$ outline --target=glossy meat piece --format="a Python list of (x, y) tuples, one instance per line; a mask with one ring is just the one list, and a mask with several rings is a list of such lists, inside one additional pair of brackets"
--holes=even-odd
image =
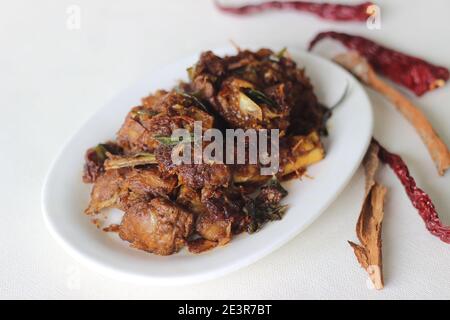
[(179, 191), (176, 202), (186, 208), (196, 216), (203, 214), (208, 212), (205, 206), (201, 201), (201, 191), (195, 190), (185, 185), (181, 185)]
[(160, 255), (169, 255), (179, 251), (185, 244), (187, 239), (191, 233), (193, 228), (193, 215), (165, 198), (155, 198), (149, 202), (140, 202), (128, 208), (123, 218), (119, 231), (120, 238), (131, 243), (131, 246), (135, 248)]
[(179, 183), (187, 186), (190, 188), (198, 190), (206, 186), (215, 187), (226, 187), (229, 183), (231, 175), (230, 169), (227, 165), (218, 163), (187, 164), (181, 164), (177, 165), (173, 163), (171, 155), (172, 149), (167, 146), (161, 146), (156, 150), (155, 155), (161, 171), (170, 174), (174, 174), (178, 175)]
[(268, 95), (258, 90), (249, 82), (240, 79), (236, 77), (229, 77), (223, 83), (217, 95), (217, 100), (219, 107), (219, 112), (233, 127), (246, 129), (251, 128), (257, 129), (264, 128), (270, 129), (275, 128), (280, 129), (283, 133), (289, 125), (289, 107), (278, 105), (274, 100), (270, 99)]
[(188, 242), (188, 248), (189, 252), (193, 253), (198, 254), (208, 251), (218, 246), (219, 244), (218, 242), (207, 240), (203, 238), (197, 238), (199, 239), (192, 240)]
[(230, 177), (230, 172), (228, 166), (221, 164), (197, 164), (199, 165), (191, 164), (185, 164), (178, 166), (177, 171), (179, 178), (180, 183), (188, 186), (194, 189), (200, 189), (206, 186), (216, 186), (227, 187), (229, 183)]
[(133, 153), (141, 151), (150, 151), (155, 149), (159, 144), (157, 140), (153, 138), (152, 134), (145, 128), (139, 120), (138, 116), (141, 112), (144, 113), (147, 111), (142, 107), (134, 107), (128, 114), (125, 120), (117, 134), (117, 141), (120, 146), (128, 153)]
[(227, 217), (225, 218), (236, 216), (241, 214), (244, 204), (244, 200), (241, 194), (237, 189), (225, 188), (220, 188), (204, 187), (201, 192), (201, 201), (205, 206), (207, 208), (208, 212), (218, 217)]
[(170, 137), (175, 129), (186, 129), (190, 132), (193, 132), (194, 124), (195, 121), (201, 121), (204, 130), (211, 128), (215, 119), (205, 111), (204, 111), (195, 98), (176, 92), (167, 92), (162, 91), (153, 96), (144, 99), (145, 105), (133, 108), (127, 116), (124, 123), (118, 133), (117, 138), (118, 144), (124, 148), (129, 153), (135, 153), (141, 151), (154, 151), (160, 143), (155, 137), (160, 136)]
[(231, 240), (232, 234), (232, 226), (233, 218), (219, 218), (212, 214), (205, 214), (200, 216), (199, 216), (196, 222), (196, 230), (201, 237), (207, 240), (219, 243), (221, 246), (227, 243)]
[(102, 175), (98, 178), (93, 187), (91, 193), (90, 202), (88, 207), (84, 212), (89, 215), (98, 213), (103, 209), (113, 207), (117, 207), (119, 203), (120, 197), (124, 191), (122, 187), (125, 179), (125, 175), (130, 171), (127, 169), (123, 169), (119, 170), (111, 170), (107, 171)]
[[(195, 96), (184, 93), (177, 90), (168, 91), (162, 90), (158, 90), (153, 94), (148, 96), (142, 99), (142, 105), (144, 109), (157, 113), (157, 114), (164, 113), (175, 116), (178, 115), (182, 115), (189, 111), (190, 107), (194, 107), (202, 109), (203, 105), (195, 97)], [(184, 108), (180, 110), (177, 106), (183, 106)]]
[(203, 238), (194, 240), (189, 243), (189, 251), (199, 253), (227, 243), (231, 240), (233, 234), (239, 233), (246, 228), (243, 224), (246, 217), (242, 209), (244, 204), (244, 200), (238, 192), (232, 192), (226, 189), (213, 189), (205, 187), (202, 191), (196, 191), (185, 186), (181, 186), (177, 201), (196, 215), (195, 231)]
[[(279, 128), (281, 136), (290, 131), (299, 134), (309, 133), (313, 129), (318, 129), (322, 124), (321, 120), (325, 110), (321, 109), (308, 78), (305, 75), (303, 70), (298, 68), (294, 61), (288, 57), (283, 52), (276, 54), (268, 49), (262, 49), (256, 52), (240, 51), (235, 55), (221, 58), (210, 52), (203, 53), (195, 66), (190, 73), (192, 91), (199, 93), (201, 97), (209, 102), (231, 127), (248, 128)], [(313, 116), (312, 124), (305, 121)]]
[(161, 173), (156, 166), (140, 169), (134, 168), (125, 168), (117, 170), (109, 170), (99, 177), (92, 190), (91, 195), (91, 200), (89, 206), (86, 210), (86, 214), (94, 214), (99, 212), (100, 210), (112, 207), (118, 208), (124, 210), (133, 204), (133, 203), (159, 196), (167, 197), (173, 192), (177, 185), (177, 180), (176, 176), (170, 176)]
[(196, 225), (196, 230), (200, 236), (207, 240), (215, 241), (222, 245), (227, 243), (231, 240), (232, 234), (236, 234), (242, 232), (246, 223), (246, 216), (243, 209), (245, 205), (245, 200), (242, 195), (238, 190), (219, 188), (214, 189), (205, 187), (201, 193), (201, 202), (207, 208), (207, 213), (201, 215), (197, 218)]
[(141, 99), (142, 105), (144, 108), (150, 110), (155, 111), (158, 113), (165, 111), (167, 109), (166, 105), (160, 103), (162, 100), (164, 96), (168, 94), (168, 91), (164, 90), (158, 90), (152, 94)]
[(155, 166), (143, 169), (139, 169), (135, 168), (128, 173), (125, 178), (123, 187), (136, 194), (144, 195), (157, 196), (162, 196), (166, 197), (171, 194), (176, 187), (178, 182), (176, 176), (170, 175), (165, 175), (159, 171), (158, 167)]
[(196, 216), (195, 231), (203, 238), (190, 241), (189, 248), (190, 252), (199, 253), (208, 250), (218, 245), (224, 245), (230, 241), (233, 233), (238, 233), (238, 223), (244, 218), (244, 214), (242, 210), (243, 200), (238, 193), (231, 194), (224, 189), (213, 189), (205, 188), (201, 191), (196, 191), (185, 186), (181, 186), (177, 201)]

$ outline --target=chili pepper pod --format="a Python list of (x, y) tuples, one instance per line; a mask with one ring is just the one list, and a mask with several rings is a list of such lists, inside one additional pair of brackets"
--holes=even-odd
[(390, 167), (396, 175), (402, 184), (408, 197), (411, 201), (412, 205), (417, 209), (419, 214), (424, 221), (427, 229), (430, 233), (440, 238), (442, 241), (450, 244), (450, 226), (443, 225), (439, 217), (435, 207), (429, 195), (417, 186), (413, 177), (411, 176), (407, 166), (401, 157), (388, 151), (375, 140), (372, 141), (379, 145), (379, 158)]
[(231, 7), (222, 5), (219, 1), (215, 0), (215, 4), (218, 9), (223, 12), (239, 15), (248, 15), (269, 10), (287, 10), (308, 12), (327, 20), (340, 21), (366, 21), (371, 14), (373, 3), (371, 2), (366, 2), (356, 5), (321, 3), (305, 1), (270, 1), (257, 4), (250, 4), (238, 7)]
[(380, 45), (363, 37), (330, 31), (320, 33), (310, 42), (309, 51), (320, 41), (326, 38), (330, 38), (338, 41), (349, 49), (356, 51), (367, 59), (370, 64), (375, 70), (397, 83), (413, 91), (418, 97), (430, 91), (443, 86), (449, 78), (449, 70), (444, 67), (434, 65), (422, 59), (402, 53)]

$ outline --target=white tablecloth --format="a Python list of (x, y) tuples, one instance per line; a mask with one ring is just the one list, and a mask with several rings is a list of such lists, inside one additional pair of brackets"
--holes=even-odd
[[(238, 44), (255, 43), (262, 46), (291, 45), (302, 47), (319, 31), (331, 29), (366, 35), (383, 43), (450, 67), (449, 19), (450, 3), (444, 0), (422, 1), (377, 1), (382, 7), (382, 30), (370, 30), (359, 24), (342, 24), (323, 21), (309, 15), (288, 12), (263, 14), (245, 18), (219, 14), (209, 0), (133, 1), (41, 0), (4, 2), (0, 11), (0, 67), (1, 107), (0, 126), (1, 156), (0, 211), (2, 219), (0, 237), (0, 298), (134, 298), (157, 299), (312, 298), (375, 299), (398, 298), (450, 298), (450, 247), (428, 233), (422, 221), (407, 199), (400, 185), (386, 168), (379, 179), (389, 188), (383, 235), (384, 252), (385, 290), (378, 292), (367, 288), (365, 272), (358, 266), (352, 251), (346, 241), (355, 239), (354, 226), (357, 218), (363, 191), (363, 177), (360, 171), (336, 202), (309, 228), (284, 247), (251, 266), (219, 279), (196, 285), (174, 288), (162, 288), (127, 284), (103, 276), (81, 265), (65, 252), (50, 236), (44, 225), (40, 204), (40, 192), (43, 180), (50, 163), (66, 139), (98, 108), (128, 85), (153, 68), (205, 49), (229, 45), (230, 38)], [(449, 201), (450, 175), (438, 176), (423, 144), (411, 126), (382, 97), (370, 91), (375, 111), (375, 137), (390, 149), (403, 155), (420, 185), (431, 194), (444, 221), (450, 225)], [(446, 142), (450, 144), (450, 89), (449, 85), (414, 102), (418, 103)], [(77, 5), (81, 12), (80, 29), (71, 29), (74, 21), (66, 21), (74, 11), (71, 5)]]

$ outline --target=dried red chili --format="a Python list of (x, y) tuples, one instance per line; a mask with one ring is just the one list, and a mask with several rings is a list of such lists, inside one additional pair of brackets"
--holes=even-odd
[(450, 243), (450, 226), (444, 226), (440, 220), (435, 207), (429, 195), (417, 186), (415, 180), (410, 174), (407, 166), (401, 157), (388, 151), (384, 148), (376, 141), (375, 142), (380, 146), (379, 156), (382, 161), (390, 166), (401, 182), (404, 187), (407, 194), (413, 205), (418, 211), (430, 233), (440, 238), (443, 242)]
[(330, 31), (320, 33), (310, 42), (309, 51), (321, 40), (327, 38), (331, 38), (340, 42), (349, 49), (354, 50), (366, 58), (375, 70), (389, 78), (395, 82), (406, 87), (411, 90), (418, 96), (444, 85), (449, 78), (449, 70), (444, 67), (434, 65), (422, 59), (408, 55), (399, 52), (380, 45), (368, 39), (358, 36)]
[(222, 5), (216, 0), (215, 3), (218, 9), (224, 12), (239, 15), (245, 15), (257, 13), (264, 11), (273, 9), (277, 10), (291, 10), (308, 12), (316, 15), (324, 19), (338, 21), (366, 21), (371, 13), (372, 2), (366, 2), (356, 5), (335, 4), (327, 3), (321, 3), (305, 1), (270, 1), (257, 4), (251, 4), (238, 7), (230, 7)]

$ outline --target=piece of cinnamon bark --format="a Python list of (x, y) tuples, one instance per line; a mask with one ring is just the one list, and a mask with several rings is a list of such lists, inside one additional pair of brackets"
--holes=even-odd
[(349, 241), (349, 243), (352, 247), (359, 263), (367, 272), (375, 288), (378, 290), (382, 289), (384, 285), (382, 262), (382, 243), (381, 238), (382, 228), (382, 224), (384, 213), (383, 209), (386, 192), (386, 188), (375, 181), (375, 175), (378, 169), (380, 161), (378, 157), (379, 147), (376, 143), (372, 143), (367, 153), (363, 162), (366, 176), (366, 185), (364, 202), (356, 226), (356, 234), (361, 244), (359, 245), (353, 242)]
[(354, 51), (349, 53), (341, 54), (334, 58), (335, 61), (352, 73), (367, 85), (380, 93), (390, 100), (403, 115), (414, 127), (427, 147), (440, 175), (443, 175), (450, 166), (450, 152), (447, 146), (435, 131), (423, 112), (401, 93), (378, 77), (372, 68), (364, 58)]

